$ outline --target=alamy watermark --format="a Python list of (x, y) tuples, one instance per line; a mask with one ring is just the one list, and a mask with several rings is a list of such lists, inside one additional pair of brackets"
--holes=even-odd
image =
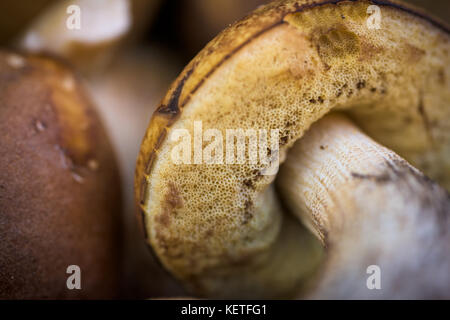
[(380, 290), (381, 288), (381, 268), (377, 265), (371, 265), (367, 267), (366, 272), (366, 273), (371, 275), (366, 279), (366, 285), (369, 290), (373, 290), (375, 289)]
[(375, 5), (370, 5), (367, 9), (367, 14), (371, 15), (368, 17), (366, 21), (366, 25), (368, 29), (373, 29), (377, 30), (381, 29), (381, 19), (382, 19), (380, 6)]
[(77, 5), (69, 5), (66, 10), (66, 13), (70, 15), (69, 16), (66, 20), (66, 25), (67, 29), (72, 30), (80, 30), (81, 28), (81, 8)]
[(245, 164), (256, 165), (260, 167), (260, 174), (265, 175), (273, 175), (278, 172), (279, 162), (279, 129), (265, 130), (267, 129), (225, 129), (224, 135), (222, 130), (214, 129), (209, 129), (203, 130), (203, 126), (202, 121), (194, 121), (193, 126), (193, 137), (187, 129), (174, 129), (171, 133), (169, 138), (171, 142), (175, 143), (171, 151), (171, 158), (173, 163), (177, 165), (186, 164), (184, 165), (197, 164), (222, 165)]
[(71, 275), (67, 278), (66, 282), (66, 286), (69, 290), (73, 290), (75, 289), (80, 290), (81, 288), (81, 270), (79, 266), (77, 265), (69, 265), (66, 270), (66, 273)]

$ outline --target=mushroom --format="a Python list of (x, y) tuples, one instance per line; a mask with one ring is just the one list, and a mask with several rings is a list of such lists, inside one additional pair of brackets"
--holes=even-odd
[(86, 74), (91, 75), (105, 68), (125, 40), (133, 40), (143, 34), (143, 30), (158, 6), (158, 1), (128, 0), (100, 0), (96, 1), (82, 0), (67, 0), (55, 2), (34, 19), (23, 34), (16, 41), (16, 47), (35, 53), (43, 52), (55, 54), (65, 58)]
[(84, 71), (91, 71), (92, 68), (102, 66), (108, 59), (114, 49), (130, 29), (131, 21), (130, 9), (128, 0), (98, 1), (74, 0), (58, 1), (36, 18), (24, 34), (18, 41), (18, 47), (33, 52), (42, 52), (53, 53), (64, 57), (79, 67), (84, 67)]
[[(342, 238), (361, 243), (360, 251), (348, 250), (363, 257), (365, 248), (372, 240), (359, 231), (342, 237), (336, 224), (347, 209), (357, 212), (360, 205), (355, 199), (361, 192), (356, 190), (376, 189), (365, 196), (369, 214), (397, 202), (379, 197), (399, 197), (398, 207), (371, 221), (401, 218), (397, 230), (401, 230), (402, 214), (418, 213), (421, 206), (432, 212), (427, 222), (436, 228), (414, 229), (418, 232), (430, 232), (428, 239), (441, 239), (437, 232), (448, 221), (445, 193), (393, 153), (382, 150), (396, 161), (383, 164), (378, 157), (371, 164), (364, 165), (364, 158), (348, 163), (346, 178), (350, 184), (360, 181), (362, 188), (347, 186), (348, 198), (342, 199), (342, 209), (333, 215), (308, 198), (333, 197), (334, 193), (327, 189), (338, 185), (324, 163), (336, 161), (330, 168), (337, 167), (346, 158), (331, 160), (334, 149), (355, 144), (362, 149), (356, 154), (365, 155), (364, 145), (375, 146), (369, 138), (337, 141), (330, 135), (323, 155), (312, 156), (311, 163), (316, 159), (319, 163), (305, 171), (280, 180), (274, 188), (275, 175), (267, 174), (267, 162), (219, 163), (204, 163), (200, 156), (205, 153), (190, 154), (197, 144), (204, 153), (208, 144), (217, 145), (212, 134), (195, 139), (187, 157), (195, 160), (190, 164), (174, 162), (173, 155), (183, 137), (194, 137), (198, 127), (224, 137), (228, 129), (279, 130), (278, 146), (267, 150), (268, 157), (289, 164), (281, 173), (300, 166), (289, 165), (291, 156), (297, 159), (294, 144), (302, 141), (310, 126), (332, 111), (344, 112), (365, 133), (380, 144), (392, 150), (446, 189), (450, 188), (450, 137), (448, 127), (450, 117), (448, 77), (450, 60), (449, 30), (444, 24), (403, 3), (390, 1), (291, 1), (269, 3), (227, 29), (206, 46), (184, 70), (173, 84), (152, 118), (143, 141), (136, 168), (135, 191), (146, 240), (163, 265), (195, 295), (213, 297), (286, 297), (294, 294), (320, 263), (322, 255), (316, 240), (301, 229), (300, 224), (288, 214), (288, 208), (302, 212), (292, 212), (294, 216), (309, 217), (309, 227), (330, 246), (327, 262), (333, 259), (332, 249)], [(398, 172), (403, 182), (414, 186), (397, 194), (390, 192), (402, 184), (377, 182), (377, 175), (385, 173), (392, 179)], [(417, 295), (449, 295), (433, 282), (421, 293), (420, 282), (413, 283)], [(437, 259), (429, 260), (437, 269), (448, 266), (448, 247), (441, 243)], [(328, 121), (336, 122), (339, 130), (357, 132), (347, 120), (324, 119), (326, 132)], [(367, 12), (370, 5), (377, 5), (381, 14), (378, 27)], [(393, 254), (382, 262), (401, 265), (405, 261)], [(316, 183), (309, 196), (300, 197), (307, 183)], [(392, 241), (408, 239), (398, 233), (391, 233)], [(305, 180), (311, 172), (325, 179)], [(291, 188), (301, 199), (289, 196), (285, 188)], [(246, 140), (239, 150), (248, 149), (250, 141)], [(324, 194), (316, 194), (324, 180)], [(365, 285), (347, 280), (350, 286)], [(379, 229), (383, 231), (391, 225), (387, 222)], [(319, 284), (317, 296), (326, 296), (327, 292), (321, 293)], [(426, 265), (424, 259), (415, 266)], [(410, 219), (406, 219), (405, 227), (409, 227)], [(408, 197), (418, 201), (405, 202)], [(426, 201), (437, 202), (425, 206)], [(334, 280), (332, 272), (325, 272)], [(415, 268), (415, 279), (420, 276)], [(416, 195), (423, 191), (423, 198)]]
[[(175, 75), (173, 59), (156, 47), (136, 48), (136, 40), (142, 36), (157, 10), (160, 0), (109, 0), (105, 1), (65, 0), (50, 5), (31, 23), (16, 42), (17, 46), (23, 50), (34, 52), (44, 52), (64, 58), (86, 76), (83, 80), (104, 123), (118, 156), (123, 196), (122, 225), (121, 297), (134, 298), (162, 295), (168, 296), (181, 292), (171, 278), (148, 255), (147, 249), (141, 240), (134, 217), (133, 184), (133, 173), (141, 135), (154, 108), (147, 108), (146, 104), (156, 104)], [(80, 16), (80, 29), (70, 29), (67, 25), (76, 14)]]
[[(120, 248), (118, 226), (121, 202), (119, 177), (114, 153), (103, 127), (76, 76), (65, 65), (44, 56), (27, 55), (1, 50), (0, 55), (0, 268), (0, 299), (112, 298), (117, 297), (119, 270), (119, 256)], [(81, 272), (80, 283), (75, 277)]]

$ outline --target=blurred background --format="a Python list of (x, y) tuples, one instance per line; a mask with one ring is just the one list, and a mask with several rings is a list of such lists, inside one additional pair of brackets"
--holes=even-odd
[[(184, 296), (184, 292), (177, 284), (160, 266), (146, 246), (136, 221), (133, 193), (133, 185), (135, 162), (142, 138), (152, 114), (171, 83), (189, 61), (219, 32), (233, 22), (245, 16), (259, 6), (270, 1), (264, 0), (53, 0), (24, 0), (18, 1), (0, 0), (0, 43), (5, 47), (53, 55), (65, 60), (78, 72), (102, 118), (114, 145), (120, 163), (124, 201), (123, 214), (123, 248), (116, 248), (122, 252), (122, 298), (142, 298)], [(449, 23), (450, 19), (450, 0), (409, 0), (414, 4), (420, 6)], [(68, 15), (67, 8), (71, 5), (77, 5), (81, 10), (82, 27), (78, 30), (69, 30), (66, 25)]]

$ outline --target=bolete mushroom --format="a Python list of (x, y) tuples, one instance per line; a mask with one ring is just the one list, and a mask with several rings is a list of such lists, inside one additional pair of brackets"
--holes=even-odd
[(115, 156), (103, 127), (77, 78), (71, 70), (53, 59), (1, 50), (0, 55), (0, 284), (0, 299), (117, 298), (120, 244), (118, 225), (121, 202), (120, 185)]
[[(449, 83), (450, 43), (448, 27), (418, 10), (397, 1), (292, 1), (273, 2), (257, 10), (221, 33), (196, 56), (175, 81), (152, 118), (143, 142), (137, 164), (135, 188), (147, 241), (164, 266), (194, 294), (212, 297), (286, 297), (293, 293), (315, 267), (321, 255), (317, 243), (286, 213), (291, 209), (294, 216), (301, 216), (322, 240), (329, 245), (329, 264), (338, 255), (337, 270), (329, 267), (320, 279), (340, 282), (336, 275), (343, 274), (352, 257), (363, 260), (368, 248), (389, 248), (385, 246), (368, 247), (374, 241), (402, 241), (397, 250), (405, 251), (405, 242), (413, 229), (411, 250), (433, 248), (434, 242), (448, 239), (448, 195), (405, 162), (403, 158), (448, 189), (450, 185)], [(274, 189), (275, 175), (266, 175), (266, 165), (249, 161), (235, 164), (203, 163), (199, 152), (192, 164), (179, 163), (173, 160), (173, 151), (180, 142), (174, 133), (189, 133), (203, 152), (216, 142), (220, 132), (224, 138), (228, 129), (279, 130), (279, 147), (266, 150), (269, 156), (287, 163)], [(413, 266), (405, 266), (401, 255), (384, 253), (382, 262), (413, 271), (414, 279), (419, 277), (420, 267), (433, 263), (435, 270), (444, 270), (448, 263), (448, 245), (440, 241), (435, 259), (428, 260), (423, 250), (416, 258), (421, 261)], [(448, 289), (424, 276), (424, 282), (412, 282), (418, 296), (448, 296)], [(345, 118), (334, 116), (317, 125), (318, 138), (303, 142), (304, 135), (312, 125), (332, 110), (344, 113), (380, 146), (354, 128)], [(357, 282), (358, 276), (344, 277), (349, 288), (360, 286), (367, 290), (366, 283)], [(215, 134), (195, 140), (195, 129), (200, 124), (203, 132), (211, 128)], [(357, 219), (379, 213), (378, 209), (390, 209), (366, 223), (356, 223)], [(316, 296), (348, 291), (326, 291), (320, 284)], [(356, 250), (347, 249), (346, 242), (355, 243)], [(250, 140), (237, 147), (248, 150)], [(429, 244), (415, 247), (424, 238)], [(360, 213), (362, 203), (370, 208)], [(365, 226), (354, 232), (351, 226)], [(401, 296), (406, 296), (408, 291), (399, 290)], [(391, 289), (401, 285), (392, 282)], [(399, 154), (384, 149), (381, 144)], [(381, 238), (386, 231), (391, 236)], [(431, 226), (422, 229), (421, 223)], [(372, 226), (374, 232), (365, 233)]]

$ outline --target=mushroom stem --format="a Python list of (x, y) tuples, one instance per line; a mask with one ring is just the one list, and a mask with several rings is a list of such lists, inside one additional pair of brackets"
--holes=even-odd
[[(360, 131), (351, 121), (340, 115), (329, 115), (312, 126), (305, 136), (293, 146), (278, 176), (277, 187), (286, 204), (294, 214), (299, 216), (305, 223), (322, 241), (328, 249), (328, 258), (313, 296), (333, 298), (394, 298), (449, 297), (450, 266), (450, 197), (446, 191), (430, 180), (395, 153), (377, 143)], [(381, 290), (371, 290), (369, 268), (372, 264), (378, 266), (381, 272)]]

